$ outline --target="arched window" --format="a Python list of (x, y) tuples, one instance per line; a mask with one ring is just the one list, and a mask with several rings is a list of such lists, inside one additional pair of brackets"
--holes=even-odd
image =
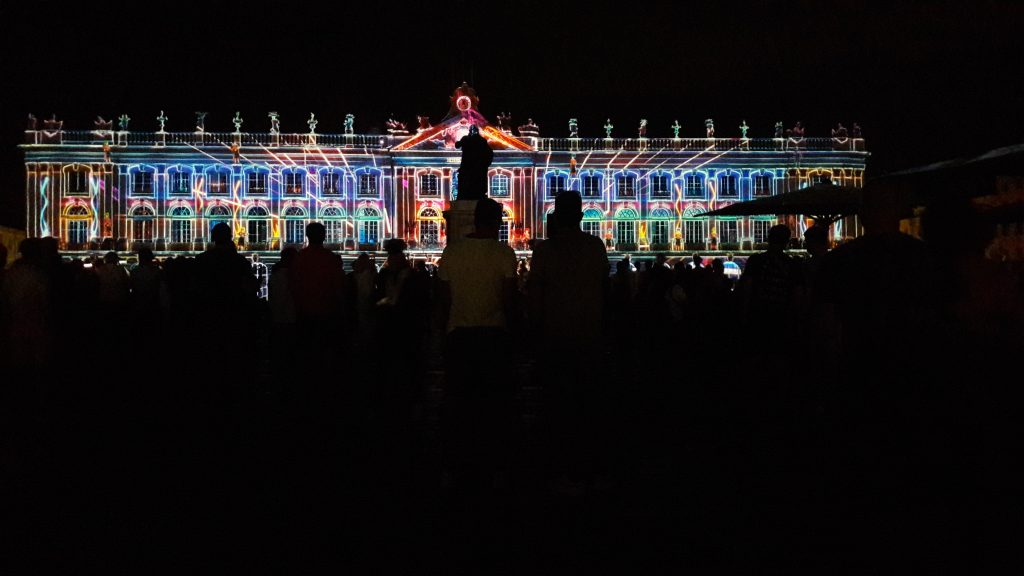
[(424, 207), (419, 214), (419, 241), (422, 246), (431, 248), (439, 246), (440, 240), (440, 215), (436, 209), (431, 207)]
[(620, 249), (634, 249), (637, 241), (637, 222), (639, 218), (638, 213), (633, 209), (629, 208), (619, 209), (615, 216), (615, 236), (616, 244)]
[(65, 210), (66, 231), (66, 241), (69, 245), (76, 246), (81, 246), (87, 244), (92, 215), (91, 211), (84, 205), (77, 204), (69, 207)]
[(496, 174), (491, 177), (490, 182), (490, 197), (503, 198), (511, 196), (511, 180), (507, 174)]
[(345, 233), (345, 211), (341, 208), (337, 206), (327, 206), (321, 210), (321, 217), (324, 221), (324, 225), (326, 229), (326, 237), (325, 242), (328, 244), (340, 244), (344, 241)]
[(650, 241), (652, 245), (665, 245), (669, 244), (671, 232), (671, 224), (672, 214), (667, 208), (656, 208), (651, 210), (649, 217), (650, 221)]
[(152, 242), (154, 235), (154, 222), (155, 212), (149, 205), (142, 204), (136, 206), (131, 210), (129, 222), (130, 231), (130, 237), (132, 242)]
[(359, 244), (375, 245), (379, 242), (380, 224), (381, 217), (380, 213), (376, 208), (368, 207), (361, 207), (356, 212), (358, 240)]
[(192, 241), (193, 221), (192, 223), (193, 212), (188, 206), (174, 206), (169, 212), (168, 215), (170, 219), (170, 241), (173, 243), (188, 243)]
[(229, 225), (232, 219), (232, 211), (227, 206), (221, 205), (212, 205), (207, 211), (208, 227), (212, 236), (212, 230), (215, 225), (222, 223)]
[(586, 233), (600, 238), (601, 234), (602, 222), (604, 218), (603, 212), (595, 208), (590, 208), (585, 210), (584, 209), (581, 225), (582, 230)]
[(704, 209), (697, 205), (691, 204), (684, 209), (683, 216), (683, 227), (685, 246), (687, 249), (691, 248), (704, 249), (706, 244), (707, 234), (707, 219), (699, 216), (704, 213)]
[(302, 207), (293, 205), (286, 208), (283, 215), (285, 222), (285, 242), (289, 244), (300, 244), (304, 241), (306, 221), (306, 211)]
[(268, 220), (269, 214), (265, 208), (257, 205), (249, 208), (246, 214), (247, 218), (247, 237), (246, 239), (249, 244), (263, 244), (268, 242), (269, 238), (269, 224)]

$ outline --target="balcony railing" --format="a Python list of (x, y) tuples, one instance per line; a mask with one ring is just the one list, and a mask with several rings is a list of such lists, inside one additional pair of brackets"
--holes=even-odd
[[(238, 145), (248, 147), (303, 147), (308, 146), (386, 150), (405, 140), (408, 136), (349, 134), (326, 134), (226, 132), (142, 132), (120, 131), (36, 131), (26, 131), (26, 143), (31, 144), (80, 145), (84, 144), (99, 145), (107, 143), (113, 146), (162, 146), (169, 145), (202, 147)], [(562, 138), (522, 137), (524, 141), (534, 146), (539, 152), (575, 152), (579, 151), (634, 152), (682, 151), (686, 152), (719, 151), (865, 151), (865, 141), (861, 138), (585, 138)]]
[(46, 132), (40, 131), (26, 131), (26, 142), (30, 144), (97, 145), (108, 143), (113, 146), (162, 146), (167, 145), (205, 147), (230, 146), (236, 143), (240, 146), (293, 147), (314, 146), (325, 147), (386, 149), (401, 141), (406, 137), (385, 135), (341, 134), (309, 134), (285, 133), (277, 134), (240, 132), (143, 132), (121, 131), (70, 131)]
[(847, 150), (865, 151), (864, 140), (860, 138), (752, 138), (746, 139), (736, 138), (584, 138), (525, 138), (529, 142), (533, 142), (538, 151), (605, 151), (609, 152), (626, 151), (692, 151), (697, 152), (706, 150), (719, 152), (728, 151), (818, 151)]

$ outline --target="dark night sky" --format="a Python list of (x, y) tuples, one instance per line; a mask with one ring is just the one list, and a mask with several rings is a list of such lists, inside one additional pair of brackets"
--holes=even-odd
[(836, 121), (862, 124), (872, 155), (868, 170), (874, 174), (1024, 141), (1024, 99), (1021, 84), (1024, 2), (889, 2), (873, 9), (862, 2), (663, 3), (644, 9), (641, 2), (592, 2), (576, 6), (551, 0), (510, 2), (488, 7), (483, 1), (418, 2), (415, 9), (370, 0), (332, 3), (330, 8), (277, 2), (264, 8), (251, 3), (177, 3), (156, 11), (137, 1), (114, 7), (88, 1), (67, 9), (52, 1), (0, 4), (0, 82), (0, 223), (22, 227), (24, 204), (22, 157), (17, 148), (29, 111), (43, 119), (55, 111), (69, 129), (90, 129), (97, 114), (109, 119), (128, 112), (135, 130), (154, 130), (159, 109), (166, 110), (170, 131), (191, 129), (194, 110), (208, 110), (208, 130), (231, 130), (230, 115), (240, 109), (247, 129), (267, 129), (266, 111), (279, 110), (285, 131), (303, 131), (310, 111), (320, 119), (319, 132), (338, 132), (345, 112), (355, 113), (357, 132), (380, 130), (390, 113), (413, 124), (415, 115), (444, 116), (450, 91), (465, 78), (478, 90), (482, 112), (492, 119), (499, 111), (511, 111), (516, 126), (532, 116), (547, 136), (566, 136), (568, 117), (579, 117), (581, 135), (599, 136), (606, 116), (612, 118), (618, 136), (632, 135), (641, 116), (649, 120), (649, 136), (670, 136), (669, 124), (678, 117), (685, 136), (702, 136), (704, 118), (714, 117), (719, 136), (736, 135), (741, 118), (751, 125), (751, 136), (768, 136), (775, 121), (804, 122), (808, 136), (826, 136)]

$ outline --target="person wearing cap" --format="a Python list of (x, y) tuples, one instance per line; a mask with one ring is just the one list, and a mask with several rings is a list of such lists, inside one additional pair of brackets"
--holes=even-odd
[(578, 192), (566, 191), (557, 195), (553, 220), (558, 230), (535, 249), (527, 290), (530, 323), (538, 344), (538, 364), (549, 408), (556, 481), (561, 489), (576, 491), (587, 488), (600, 470), (601, 405), (604, 397), (601, 374), (596, 368), (603, 364), (593, 359), (602, 349), (605, 304), (609, 286), (609, 263), (604, 245), (601, 239), (581, 231), (582, 203)]

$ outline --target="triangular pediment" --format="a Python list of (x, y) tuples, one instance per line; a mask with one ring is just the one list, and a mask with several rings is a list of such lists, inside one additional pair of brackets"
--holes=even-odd
[(519, 139), (491, 124), (477, 109), (478, 100), (473, 89), (464, 83), (453, 93), (450, 110), (444, 119), (436, 125), (430, 125), (421, 118), (420, 126), (415, 134), (393, 147), (393, 151), (418, 150), (456, 150), (455, 143), (469, 132), (471, 126), (477, 126), (481, 135), (487, 140), (494, 150), (520, 150), (527, 151), (534, 150), (533, 146)]

